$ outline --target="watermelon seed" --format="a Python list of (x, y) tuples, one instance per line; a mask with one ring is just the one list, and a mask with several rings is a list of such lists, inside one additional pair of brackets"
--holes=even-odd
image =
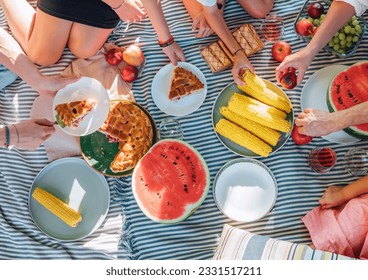
[(177, 165), (177, 161), (176, 163), (174, 160), (173, 165)]
[(186, 159), (189, 160), (190, 158), (188, 155)]

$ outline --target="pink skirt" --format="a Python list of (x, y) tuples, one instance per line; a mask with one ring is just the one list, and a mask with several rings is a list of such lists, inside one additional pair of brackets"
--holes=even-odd
[(327, 209), (324, 210), (319, 206), (313, 209), (302, 218), (302, 220), (306, 226), (311, 236), (312, 242), (316, 249), (327, 251), (355, 258), (364, 259), (368, 259), (368, 240), (367, 236), (368, 230), (368, 194), (364, 194), (347, 202), (347, 203), (335, 208)]

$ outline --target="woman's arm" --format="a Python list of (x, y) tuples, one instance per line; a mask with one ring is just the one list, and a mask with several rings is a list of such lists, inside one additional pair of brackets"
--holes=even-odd
[[(145, 9), (154, 29), (155, 29), (159, 42), (165, 42), (169, 41), (172, 35), (171, 34), (167, 23), (159, 0), (142, 0)], [(179, 45), (174, 41), (173, 43), (167, 46), (162, 48), (163, 52), (168, 56), (171, 62), (175, 65), (177, 65), (178, 61), (185, 61), (185, 57), (183, 52)]]
[(140, 0), (100, 0), (110, 6), (116, 13), (122, 21), (131, 22), (139, 21), (147, 15), (143, 9), (143, 6)]
[(234, 54), (234, 65), (232, 69), (232, 73), (234, 80), (237, 84), (243, 85), (244, 83), (240, 76), (240, 72), (244, 69), (248, 69), (254, 72), (254, 69), (252, 65), (249, 61), (241, 47), (233, 36), (226, 23), (220, 11), (217, 7), (217, 4), (212, 6), (203, 6), (204, 14), (207, 21), (211, 27), (224, 43), (232, 54)]
[(342, 204), (360, 195), (364, 194), (368, 192), (368, 176), (365, 176), (354, 182), (344, 187), (330, 186), (325, 192), (322, 197), (319, 201), (322, 207), (322, 208), (326, 209), (341, 205)]
[(349, 20), (350, 20), (355, 13), (354, 7), (344, 2), (337, 1), (333, 1), (330, 8), (318, 30), (309, 43), (305, 48), (298, 52), (294, 54), (288, 55), (285, 59), (276, 69), (276, 77), (281, 72), (290, 67), (295, 67), (298, 71), (298, 78), (297, 83), (299, 84), (303, 81), (304, 75), (307, 69), (317, 54), (329, 41), (338, 30)]

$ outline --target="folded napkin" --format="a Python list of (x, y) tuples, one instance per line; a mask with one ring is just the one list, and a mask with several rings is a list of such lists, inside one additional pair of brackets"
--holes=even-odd
[[(76, 59), (60, 74), (64, 76), (80, 76), (94, 78), (101, 82), (107, 90), (111, 100), (123, 99), (126, 100), (135, 100), (133, 93), (131, 90), (132, 84), (124, 82), (120, 77), (120, 70), (127, 64), (123, 61), (117, 65), (112, 65), (108, 64), (105, 58), (105, 53), (110, 49), (117, 46), (111, 43), (106, 43), (96, 55), (88, 59)], [(48, 160), (51, 161), (64, 157), (80, 155), (79, 141), (77, 137), (72, 136), (66, 133), (58, 126), (56, 126), (56, 131), (49, 139), (44, 142), (44, 145), (48, 156)], [(54, 99), (42, 96), (38, 96), (35, 100), (32, 107), (31, 114), (31, 119), (42, 118), (46, 118), (50, 120), (54, 120), (52, 104)], [(142, 72), (143, 66), (140, 69)]]
[(302, 219), (310, 233), (313, 244), (316, 249), (327, 251), (351, 257), (363, 259), (368, 259), (368, 194), (364, 194), (347, 202), (346, 204), (330, 209), (324, 209), (320, 206), (313, 209), (305, 215)]

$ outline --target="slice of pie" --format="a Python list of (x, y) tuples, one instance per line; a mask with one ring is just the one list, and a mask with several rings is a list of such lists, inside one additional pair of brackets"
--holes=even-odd
[(86, 99), (86, 100), (75, 101), (67, 103), (58, 104), (55, 108), (55, 110), (57, 114), (57, 118), (64, 124), (69, 127), (75, 127), (75, 128), (79, 126), (79, 124), (88, 113), (93, 109), (96, 104), (95, 100), (90, 99)]
[(176, 67), (174, 71), (169, 94), (169, 99), (172, 100), (176, 100), (180, 99), (180, 98), (191, 94), (204, 88), (204, 84), (200, 81), (196, 75), (190, 71), (181, 67)]
[(149, 117), (140, 108), (129, 101), (120, 101), (111, 103), (110, 112), (105, 122), (99, 131), (103, 133), (111, 140), (115, 142), (119, 142), (119, 150), (110, 165), (111, 170), (116, 173), (122, 172), (131, 169), (136, 165), (138, 161), (148, 150), (151, 147), (153, 139), (153, 131)]

